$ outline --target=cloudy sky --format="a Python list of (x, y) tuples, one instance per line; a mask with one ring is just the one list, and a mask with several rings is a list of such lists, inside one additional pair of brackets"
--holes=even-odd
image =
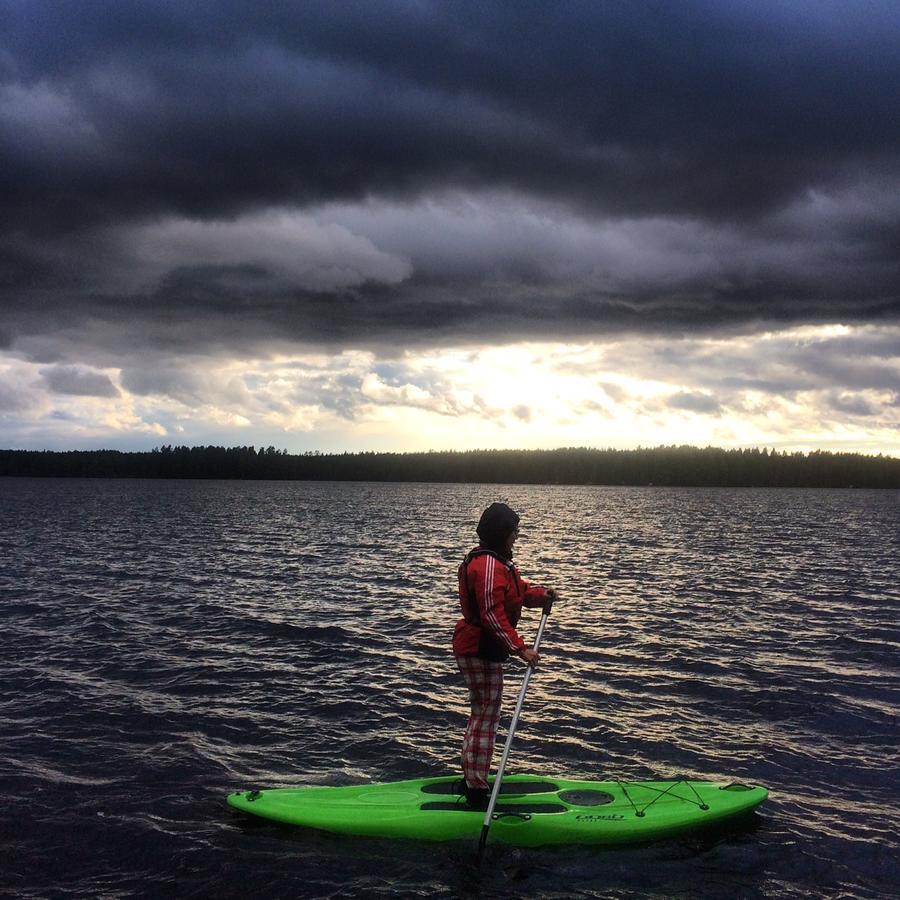
[(706, 2), (443, 2), (311, 3), (0, 0), (0, 447), (144, 449), (163, 444), (273, 445), (293, 451), (694, 444), (900, 453), (900, 13), (896, 0), (710, 0)]

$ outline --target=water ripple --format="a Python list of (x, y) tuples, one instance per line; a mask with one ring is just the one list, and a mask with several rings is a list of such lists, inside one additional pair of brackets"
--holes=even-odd
[[(900, 708), (900, 549), (896, 493), (856, 491), (698, 490), (521, 486), (5, 480), (0, 577), (5, 642), (0, 664), (0, 764), (5, 790), (3, 865), (6, 883), (17, 896), (339, 896), (629, 897), (634, 896), (892, 896), (898, 882), (900, 803), (896, 750)], [(551, 852), (491, 848), (486, 872), (473, 870), (471, 848), (355, 841), (243, 821), (222, 805), (224, 792), (243, 784), (345, 784), (455, 772), (467, 707), (448, 645), (456, 613), (455, 570), (482, 507), (502, 498), (524, 512), (518, 553), (525, 576), (564, 591), (546, 632), (543, 666), (532, 682), (510, 768), (600, 778), (690, 775), (760, 781), (773, 793), (748, 830), (616, 851), (565, 848)], [(511, 696), (522, 672), (513, 661), (507, 673)]]

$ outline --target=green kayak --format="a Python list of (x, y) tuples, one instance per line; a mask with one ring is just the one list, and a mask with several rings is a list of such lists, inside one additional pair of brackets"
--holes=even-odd
[[(519, 846), (574, 844), (620, 845), (668, 838), (729, 820), (756, 808), (769, 794), (764, 787), (735, 783), (679, 780), (665, 781), (586, 781), (511, 774), (503, 779), (490, 831), (491, 839)], [(479, 837), (485, 813), (467, 806), (458, 776), (350, 786), (285, 788), (239, 791), (226, 798), (231, 807), (269, 820), (349, 835), (443, 841)]]

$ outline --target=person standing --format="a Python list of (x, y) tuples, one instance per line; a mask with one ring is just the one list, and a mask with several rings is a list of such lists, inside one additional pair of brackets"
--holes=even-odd
[(504, 662), (513, 654), (529, 665), (537, 666), (540, 658), (538, 653), (528, 647), (516, 630), (523, 608), (543, 607), (547, 599), (556, 600), (558, 595), (554, 590), (528, 584), (521, 577), (512, 560), (520, 518), (506, 503), (493, 503), (482, 513), (476, 530), (480, 544), (466, 555), (458, 570), (459, 598), (462, 614), (454, 629), (453, 652), (469, 693), (471, 709), (463, 741), (461, 757), (467, 803), (475, 808), (486, 809), (489, 798), (488, 778), (502, 705)]

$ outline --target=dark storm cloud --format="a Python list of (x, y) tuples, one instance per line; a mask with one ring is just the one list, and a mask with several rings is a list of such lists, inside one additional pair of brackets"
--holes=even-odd
[[(691, 383), (706, 392), (727, 397), (747, 391), (794, 398), (802, 392), (826, 391), (840, 385), (846, 398), (852, 392), (900, 393), (900, 370), (897, 365), (900, 355), (899, 332), (892, 328), (879, 333), (873, 329), (854, 332), (850, 336), (826, 337), (787, 333), (747, 342), (656, 342), (630, 359), (615, 359), (612, 363), (618, 371), (628, 371), (630, 366), (633, 374), (651, 372), (663, 380), (675, 382), (686, 373)], [(701, 405), (713, 399), (703, 392), (695, 394)]]
[(190, 370), (183, 369), (176, 365), (156, 365), (152, 367), (133, 365), (122, 370), (121, 381), (123, 387), (133, 395), (148, 397), (160, 396), (173, 398), (188, 405), (202, 401), (204, 387), (201, 376)]
[(716, 398), (702, 393), (679, 392), (668, 399), (667, 404), (670, 408), (705, 414), (715, 414), (721, 411), (721, 406)]
[(41, 375), (48, 388), (54, 393), (75, 396), (98, 397), (110, 398), (118, 396), (120, 392), (105, 373), (84, 370), (73, 366), (55, 366), (41, 370)]
[[(602, 333), (617, 329), (691, 330), (734, 323), (896, 319), (898, 312), (900, 209), (895, 193), (900, 169), (900, 41), (894, 0), (854, 6), (834, 2), (564, 3), (200, 4), (0, 0), (0, 301), (8, 317), (2, 326), (14, 348), (40, 359), (98, 348), (206, 351), (266, 342), (399, 342)], [(451, 195), (476, 198), (479, 222), (456, 210), (457, 233), (442, 251), (442, 211), (428, 213), (427, 200)], [(484, 212), (498, 196), (514, 198), (523, 219), (536, 208), (544, 226), (489, 228)], [(268, 208), (309, 210), (318, 225), (274, 225), (259, 215)], [(432, 229), (390, 224), (420, 201)], [(552, 235), (571, 226), (579, 239), (570, 250)], [(357, 222), (353, 208), (377, 211)]]
[(839, 413), (862, 417), (868, 417), (876, 415), (876, 411), (870, 403), (863, 398), (853, 395), (841, 394), (834, 396), (830, 396), (827, 401), (829, 406), (834, 410)]
[[(286, 5), (230, 3), (191, 5), (139, 2), (61, 4), (31, 0), (3, 5), (6, 83), (32, 92), (33, 117), (54, 113), (64, 172), (41, 171), (40, 160), (19, 159), (20, 170), (55, 181), (70, 167), (110, 205), (129, 210), (170, 203), (208, 213), (251, 202), (319, 199), (405, 189), (450, 179), (558, 193), (628, 210), (730, 213), (736, 204), (758, 207), (858, 156), (876, 162), (895, 152), (900, 126), (894, 113), (898, 71), (896, 6), (872, 1), (848, 14), (845, 3), (702, 3), (698, 4), (492, 3), (430, 3)], [(61, 204), (88, 202), (77, 184)]]

